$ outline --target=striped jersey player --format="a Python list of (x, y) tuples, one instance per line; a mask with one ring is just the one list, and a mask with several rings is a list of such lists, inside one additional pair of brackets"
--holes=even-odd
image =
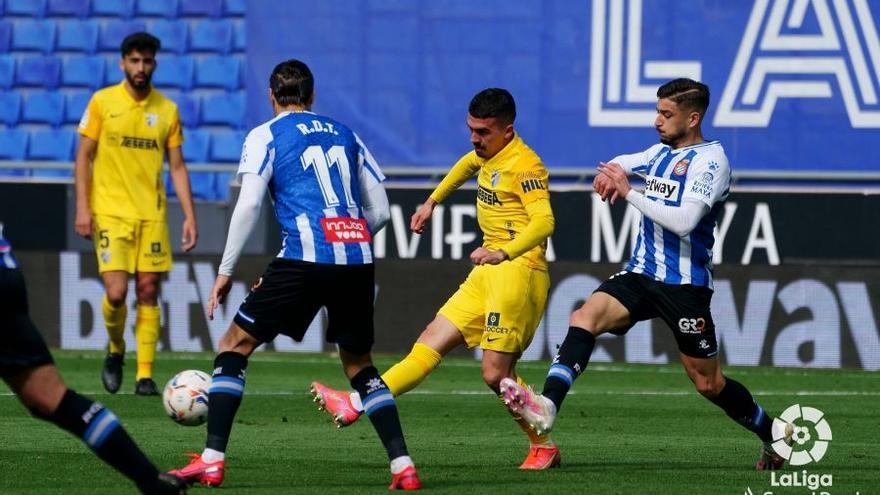
[[(675, 79), (658, 88), (655, 125), (661, 142), (643, 152), (615, 157), (608, 163), (601, 163), (593, 186), (603, 200), (623, 199), (641, 213), (640, 228), (632, 256), (625, 269), (603, 282), (581, 307), (571, 315), (568, 333), (549, 369), (541, 395), (512, 380), (502, 381), (504, 398), (512, 413), (520, 415), (539, 432), (549, 431), (573, 382), (586, 368), (599, 336), (604, 333), (624, 334), (639, 321), (660, 318), (668, 325), (678, 345), (680, 360), (698, 392), (721, 409), (732, 419), (757, 435), (763, 444), (756, 469), (782, 469), (785, 460), (774, 448), (774, 440), (783, 439), (790, 443), (792, 426), (773, 420), (755, 400), (744, 385), (722, 373), (714, 324), (710, 309), (712, 294), (712, 250), (714, 246), (714, 228), (730, 186), (730, 168), (721, 143), (703, 140), (701, 125), (709, 105), (709, 88), (704, 84), (688, 79)], [(645, 193), (633, 190), (627, 177), (632, 174), (644, 175)]]
[[(712, 288), (712, 254), (715, 225), (729, 191), (731, 171), (723, 148), (719, 141), (710, 141), (674, 149), (669, 144), (659, 143), (640, 153), (617, 156), (610, 162), (620, 164), (626, 173), (643, 175), (646, 183), (644, 197), (652, 203), (680, 209), (669, 215), (680, 217), (681, 221), (669, 223), (667, 227), (643, 214), (631, 260), (626, 267), (626, 271), (641, 274), (663, 283), (681, 285), (689, 284)], [(686, 231), (691, 222), (685, 220), (696, 221), (696, 225)], [(644, 200), (637, 199), (641, 204), (651, 205)]]
[(236, 412), (243, 398), (247, 359), (260, 344), (273, 341), (280, 333), (300, 342), (321, 306), (327, 308), (326, 340), (337, 344), (344, 372), (358, 395), (388, 455), (392, 476), (391, 489), (417, 489), (422, 486), (405, 443), (394, 398), (372, 362), (371, 349), (374, 341), (373, 310), (375, 283), (371, 238), (391, 217), (380, 168), (356, 133), (332, 118), (311, 112), (314, 95), (314, 78), (306, 63), (291, 59), (275, 66), (269, 82), (274, 118), (252, 130), (245, 139), (238, 174), (242, 187), (230, 223), (227, 242), (215, 284), (208, 302), (208, 314), (211, 319), (217, 304), (222, 304), (230, 289), (233, 271), (244, 245), (259, 217), (262, 201), (268, 190), (282, 233), (282, 248), (239, 308), (225, 335), (220, 340), (209, 395), (210, 405), (205, 449), (184, 467), (171, 473), (192, 482), (217, 486), (224, 481), (225, 453)]

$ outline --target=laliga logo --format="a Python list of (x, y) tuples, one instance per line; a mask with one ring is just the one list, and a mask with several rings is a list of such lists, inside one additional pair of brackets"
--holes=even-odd
[[(822, 411), (811, 407), (795, 404), (786, 409), (779, 417), (774, 419), (772, 427), (773, 442), (772, 446), (776, 453), (788, 460), (791, 466), (799, 466), (818, 461), (823, 458), (832, 439), (832, 433)], [(794, 427), (791, 435), (791, 444), (786, 442), (786, 428), (790, 424)], [(809, 423), (809, 426), (802, 426), (798, 423)], [(807, 447), (811, 441), (813, 446)]]

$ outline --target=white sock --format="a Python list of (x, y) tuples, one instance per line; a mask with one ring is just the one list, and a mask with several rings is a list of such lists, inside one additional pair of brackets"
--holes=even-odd
[(205, 448), (201, 455), (203, 461), (208, 463), (212, 462), (223, 461), (225, 458), (225, 453), (209, 448)]
[(361, 398), (358, 392), (350, 392), (350, 400), (353, 407), (358, 411), (363, 412), (363, 407), (362, 403)]
[(390, 461), (390, 466), (392, 474), (396, 475), (403, 471), (410, 466), (414, 466), (412, 459), (408, 456), (401, 456), (394, 459)]

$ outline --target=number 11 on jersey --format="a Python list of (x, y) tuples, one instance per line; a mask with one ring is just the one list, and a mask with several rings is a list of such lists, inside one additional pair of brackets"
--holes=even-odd
[(339, 145), (334, 145), (325, 153), (320, 145), (312, 145), (305, 149), (300, 157), (304, 171), (313, 167), (320, 188), (327, 207), (340, 206), (340, 200), (333, 187), (330, 168), (335, 165), (339, 173), (344, 192), (347, 207), (356, 207), (351, 190), (351, 175), (349, 163), (344, 147)]

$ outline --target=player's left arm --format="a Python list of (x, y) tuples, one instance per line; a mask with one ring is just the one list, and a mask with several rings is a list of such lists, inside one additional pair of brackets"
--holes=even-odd
[(371, 234), (375, 234), (383, 228), (390, 219), (390, 207), (386, 191), (383, 184), (385, 177), (375, 159), (357, 135), (355, 135), (359, 147), (358, 160), (358, 175), (361, 198), (361, 206)]
[(179, 120), (175, 109), (175, 116), (166, 143), (170, 177), (184, 214), (184, 219), (182, 230), (181, 246), (184, 252), (189, 252), (195, 247), (198, 239), (198, 231), (189, 178), (182, 152), (183, 139)]
[(543, 164), (538, 163), (528, 169), (526, 174), (521, 174), (516, 183), (517, 193), (526, 211), (529, 220), (525, 228), (512, 240), (496, 251), (491, 251), (481, 247), (477, 248), (471, 255), (471, 260), (476, 264), (497, 264), (509, 259), (513, 259), (520, 256), (546, 241), (553, 232), (555, 227), (555, 219), (549, 198), (548, 183), (549, 175)]

